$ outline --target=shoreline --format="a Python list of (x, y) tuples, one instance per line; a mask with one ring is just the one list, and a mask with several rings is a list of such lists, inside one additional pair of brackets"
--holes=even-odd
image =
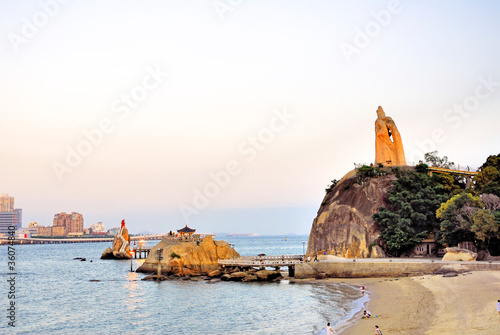
[[(474, 271), (461, 274), (455, 277), (444, 277), (440, 275), (427, 275), (415, 277), (395, 278), (357, 278), (351, 279), (339, 278), (320, 280), (298, 280), (302, 282), (320, 282), (343, 283), (354, 286), (365, 286), (368, 293), (368, 300), (363, 308), (355, 313), (351, 319), (335, 325), (336, 334), (347, 335), (374, 334), (374, 325), (378, 325), (384, 334), (399, 334), (403, 335), (426, 334), (482, 334), (487, 335), (496, 333), (500, 327), (500, 319), (496, 309), (496, 304), (500, 297), (500, 271)], [(369, 310), (372, 314), (371, 318), (362, 320), (363, 309)]]

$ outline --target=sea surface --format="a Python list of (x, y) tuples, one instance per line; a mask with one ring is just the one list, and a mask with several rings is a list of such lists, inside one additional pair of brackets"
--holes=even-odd
[[(287, 280), (276, 283), (244, 283), (171, 280), (158, 283), (140, 280), (146, 275), (130, 271), (131, 261), (100, 260), (100, 254), (112, 243), (79, 243), (72, 244), (16, 245), (16, 274), (15, 293), (16, 318), (15, 327), (8, 327), (7, 310), (9, 306), (8, 289), (7, 246), (0, 246), (2, 288), (1, 297), (3, 313), (0, 334), (225, 334), (323, 334), (327, 321), (335, 325), (349, 319), (362, 308), (368, 297), (362, 296), (359, 287), (333, 283), (291, 283)], [(262, 254), (281, 255), (302, 254), (307, 247), (307, 236), (215, 236), (235, 245), (235, 249), (243, 256)], [(134, 271), (144, 260), (132, 260)], [(147, 241), (147, 245), (154, 246), (159, 241)], [(86, 261), (75, 260), (76, 256), (86, 258)]]

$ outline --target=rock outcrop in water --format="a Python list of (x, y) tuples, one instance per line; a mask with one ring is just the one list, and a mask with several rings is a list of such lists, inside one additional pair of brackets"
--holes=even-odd
[(385, 206), (385, 198), (387, 193), (396, 177), (392, 174), (371, 178), (360, 183), (356, 183), (356, 169), (342, 178), (333, 189), (326, 194), (315, 219), (314, 219), (309, 237), (307, 255), (326, 253), (332, 255), (350, 258), (387, 257), (382, 248), (375, 243), (379, 237), (380, 231), (372, 216), (380, 206)]
[(188, 242), (172, 241), (163, 240), (153, 247), (148, 257), (145, 261), (137, 270), (137, 272), (150, 273), (157, 273), (158, 264), (157, 255), (157, 249), (163, 249), (163, 258), (160, 262), (161, 266), (161, 274), (165, 275), (184, 276), (194, 276), (205, 275), (213, 271), (218, 269), (218, 260), (223, 259), (238, 258), (239, 254), (225, 241), (214, 241), (211, 236), (207, 236), (201, 241), (192, 241)]
[(107, 248), (102, 254), (101, 259), (131, 259), (130, 250), (130, 238), (128, 233), (128, 229), (125, 226), (124, 220), (122, 221), (122, 225), (115, 237), (111, 248)]

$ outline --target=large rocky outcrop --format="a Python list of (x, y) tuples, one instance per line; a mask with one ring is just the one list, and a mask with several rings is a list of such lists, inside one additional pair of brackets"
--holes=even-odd
[(157, 257), (157, 249), (163, 249), (163, 258), (160, 262), (161, 266), (161, 273), (165, 275), (186, 276), (196, 276), (206, 274), (218, 269), (218, 260), (223, 259), (238, 258), (239, 254), (225, 241), (214, 241), (209, 235), (200, 242), (193, 241), (189, 242), (173, 242), (163, 240), (153, 247), (148, 257), (145, 261), (137, 270), (137, 272), (152, 273), (157, 273), (158, 264)]
[(131, 259), (130, 250), (130, 238), (128, 233), (128, 229), (123, 225), (118, 232), (115, 237), (111, 248), (108, 247), (102, 254), (101, 259)]
[(387, 257), (378, 245), (369, 246), (379, 238), (380, 230), (372, 216), (380, 206), (386, 206), (385, 199), (387, 193), (396, 177), (391, 174), (366, 180), (362, 183), (356, 183), (356, 169), (343, 177), (331, 191), (326, 194), (315, 219), (314, 219), (309, 237), (307, 254), (322, 253), (350, 258)]

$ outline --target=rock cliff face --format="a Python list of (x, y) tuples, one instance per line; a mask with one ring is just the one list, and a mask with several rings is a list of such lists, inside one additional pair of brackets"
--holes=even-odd
[(396, 177), (391, 174), (380, 177), (372, 178), (360, 184), (355, 183), (356, 179), (356, 171), (351, 171), (325, 196), (316, 217), (313, 222), (309, 237), (307, 254), (322, 253), (351, 258), (387, 257), (380, 246), (369, 246), (378, 239), (380, 231), (372, 216), (380, 206), (386, 206), (384, 200), (387, 193)]
[(153, 247), (148, 257), (145, 261), (137, 270), (137, 272), (152, 273), (156, 273), (158, 265), (157, 254), (157, 249), (163, 249), (163, 258), (161, 261), (161, 273), (166, 275), (187, 276), (196, 276), (208, 273), (218, 269), (218, 259), (238, 258), (239, 254), (225, 241), (213, 241), (212, 237), (206, 236), (201, 243), (193, 242), (174, 242), (162, 241)]

